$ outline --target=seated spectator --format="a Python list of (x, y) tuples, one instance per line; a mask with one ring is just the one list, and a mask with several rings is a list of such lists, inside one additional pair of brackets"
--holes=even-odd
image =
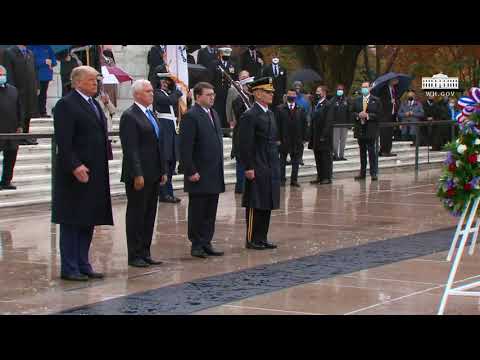
[[(419, 121), (424, 118), (424, 112), (422, 104), (414, 98), (416, 95), (414, 90), (409, 90), (407, 94), (407, 100), (403, 101), (400, 107), (398, 115), (401, 123), (406, 123), (410, 122)], [(416, 126), (402, 125), (401, 128), (402, 140), (413, 140), (416, 135)]]

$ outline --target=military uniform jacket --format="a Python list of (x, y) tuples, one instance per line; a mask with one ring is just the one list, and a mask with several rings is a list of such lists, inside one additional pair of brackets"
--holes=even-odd
[(240, 122), (240, 158), (246, 170), (255, 170), (255, 180), (246, 180), (242, 203), (243, 207), (267, 210), (278, 209), (280, 205), (280, 167), (277, 140), (278, 142), (278, 135), (276, 123), (274, 115), (269, 109), (266, 113), (256, 102), (251, 109), (243, 113)]

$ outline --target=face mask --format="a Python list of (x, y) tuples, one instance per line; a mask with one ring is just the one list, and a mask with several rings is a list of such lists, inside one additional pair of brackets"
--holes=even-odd
[(2, 85), (6, 84), (7, 80), (7, 76), (5, 75), (1, 75), (0, 78), (0, 85)]
[(413, 101), (414, 99), (414, 98), (410, 96), (411, 97), (408, 97), (409, 102), (410, 101)]
[(340, 97), (344, 95), (344, 90), (337, 90), (337, 92), (336, 93), (338, 97)]
[(362, 87), (361, 92), (363, 96), (368, 96), (369, 94), (369, 89), (367, 88), (363, 88)]
[(279, 59), (277, 58), (273, 58), (272, 61), (273, 64), (278, 64), (279, 63)]
[(449, 107), (454, 107), (455, 105), (455, 103), (454, 102), (450, 102), (449, 105)]
[(294, 96), (287, 96), (287, 100), (289, 103), (293, 103), (295, 101), (296, 97)]
[(230, 58), (230, 56), (222, 56), (222, 60), (224, 61), (228, 61)]
[(254, 45), (250, 45), (249, 48), (251, 50), (255, 50), (256, 48), (256, 46)]

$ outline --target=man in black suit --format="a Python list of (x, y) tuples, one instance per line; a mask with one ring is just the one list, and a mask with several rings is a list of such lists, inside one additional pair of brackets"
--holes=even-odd
[(88, 258), (89, 250), (95, 225), (113, 225), (109, 177), (108, 160), (112, 158), (107, 135), (107, 120), (99, 104), (93, 98), (97, 93), (97, 78), (99, 74), (94, 68), (87, 66), (79, 66), (72, 71), (72, 86), (76, 89), (57, 102), (54, 112), (54, 128), (58, 149), (52, 209), (52, 222), (60, 224), (61, 277), (65, 280), (84, 281), (90, 278), (103, 278), (103, 274), (94, 272)]
[(300, 187), (298, 180), (298, 174), (300, 161), (303, 150), (304, 144), (308, 139), (307, 134), (308, 127), (307, 122), (307, 116), (304, 110), (295, 104), (296, 92), (293, 88), (288, 90), (287, 95), (287, 103), (280, 105), (276, 108), (275, 116), (280, 144), (280, 166), (281, 186), (285, 186), (286, 180), (286, 160), (289, 153), (290, 155), (292, 167), (291, 174), (291, 186), (296, 187)]
[(310, 134), (310, 139), (308, 147), (313, 150), (315, 158), (317, 173), (317, 178), (309, 183), (313, 184), (330, 184), (332, 180), (333, 161), (332, 154), (332, 146), (333, 130), (332, 125), (333, 117), (329, 115), (329, 102), (327, 99), (327, 88), (324, 86), (319, 86), (316, 90), (316, 95), (319, 99), (313, 110)]
[(359, 175), (355, 177), (355, 181), (366, 179), (367, 155), (368, 151), (370, 173), (372, 181), (377, 181), (377, 171), (378, 167), (377, 163), (378, 159), (375, 150), (375, 144), (378, 133), (378, 125), (379, 121), (383, 115), (383, 109), (380, 99), (370, 94), (370, 85), (369, 81), (362, 83), (361, 93), (363, 95), (358, 97), (353, 101), (351, 112), (352, 119), (355, 125), (354, 130), (354, 134), (357, 139), (359, 145), (360, 151), (361, 170)]
[(177, 87), (174, 81), (171, 77), (172, 75), (165, 70), (156, 74), (159, 79), (159, 87), (155, 90), (154, 99), (154, 109), (164, 130), (164, 160), (166, 161), (168, 178), (167, 182), (164, 186), (160, 186), (159, 195), (159, 202), (172, 203), (179, 203), (182, 199), (175, 197), (173, 188), (172, 179), (175, 169), (178, 156), (176, 155), (177, 133), (177, 123), (178, 103), (183, 94), (179, 87)]
[[(23, 133), (29, 133), (30, 119), (38, 113), (38, 99), (37, 95), (39, 91), (35, 65), (35, 59), (31, 50), (27, 49), (26, 45), (16, 45), (7, 49), (4, 54), (4, 65), (8, 73), (7, 82), (11, 85), (16, 87), (19, 95), (23, 111)], [(33, 139), (29, 139), (21, 142), (22, 144), (31, 145), (37, 145), (37, 141)]]
[[(0, 133), (19, 133), (23, 132), (22, 122), (23, 122), (22, 112), (19, 95), (17, 90), (14, 86), (7, 84), (7, 73), (6, 68), (0, 65), (0, 112), (1, 116), (0, 123)], [(14, 166), (16, 161), (18, 150), (18, 142), (11, 140), (0, 140), (0, 152), (3, 152), (3, 166), (2, 177), (0, 183), (0, 190), (15, 190), (16, 188), (11, 182), (13, 175)]]
[(267, 240), (271, 214), (271, 210), (280, 208), (280, 169), (278, 149), (279, 144), (277, 127), (273, 112), (267, 107), (272, 103), (274, 90), (271, 78), (261, 78), (249, 84), (255, 99), (255, 104), (240, 117), (240, 157), (245, 169), (246, 182), (242, 202), (242, 206), (246, 208), (246, 220), (247, 224), (246, 245), (248, 249), (262, 250), (267, 249), (274, 249), (278, 247)]
[(259, 78), (262, 74), (262, 69), (264, 65), (264, 57), (262, 53), (256, 49), (256, 45), (249, 45), (248, 49), (241, 55), (240, 62), (240, 66), (242, 70), (247, 70), (252, 77)]
[(153, 103), (153, 88), (148, 80), (136, 80), (132, 87), (134, 104), (123, 113), (120, 120), (120, 136), (124, 158), (123, 156), (121, 181), (125, 183), (126, 192), (128, 201), (126, 215), (126, 227), (128, 254), (128, 265), (135, 267), (146, 267), (162, 263), (152, 259), (150, 250), (157, 208), (159, 185), (165, 184), (167, 179), (165, 162), (163, 158), (163, 144), (164, 130), (150, 108)]
[(275, 109), (278, 105), (283, 104), (284, 97), (286, 93), (287, 89), (287, 71), (284, 67), (280, 65), (280, 60), (278, 56), (274, 55), (272, 58), (272, 64), (264, 67), (262, 73), (262, 77), (271, 77), (273, 80), (273, 86), (275, 90), (274, 96), (272, 104), (272, 108)]
[(217, 50), (215, 46), (216, 45), (207, 45), (207, 46), (199, 50), (197, 56), (197, 64), (203, 65), (205, 68), (209, 69), (212, 62), (216, 60), (217, 60)]
[[(400, 102), (398, 90), (398, 86), (399, 80), (395, 78), (390, 80), (388, 84), (381, 89), (380, 97), (384, 113), (381, 115), (384, 119), (378, 121), (391, 122), (397, 122), (397, 118), (400, 106)], [(390, 157), (396, 156), (397, 154), (391, 153), (392, 147), (392, 138), (395, 131), (393, 127), (382, 127), (380, 130), (380, 152), (379, 156)]]
[(212, 107), (214, 103), (215, 93), (212, 85), (201, 81), (194, 88), (195, 105), (185, 114), (180, 125), (180, 146), (181, 160), (184, 170), (184, 191), (189, 194), (188, 217), (188, 238), (192, 242), (191, 255), (195, 257), (204, 258), (208, 256), (222, 256), (223, 252), (215, 250), (211, 244), (214, 234), (219, 194), (225, 192), (223, 154), (223, 134), (218, 114)]
[(224, 74), (219, 68), (220, 66), (234, 81), (238, 80), (238, 73), (236, 65), (230, 60), (232, 49), (227, 47), (218, 49), (220, 57), (221, 58), (210, 63), (210, 69), (209, 69), (216, 96), (215, 97), (214, 108), (219, 115), (222, 128), (229, 128), (230, 126), (227, 120), (227, 116), (226, 107), (228, 92), (231, 86), (230, 82)]

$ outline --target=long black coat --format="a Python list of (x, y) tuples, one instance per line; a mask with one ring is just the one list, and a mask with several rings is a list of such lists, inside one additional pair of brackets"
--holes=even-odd
[(211, 78), (211, 82), (215, 89), (215, 94), (216, 92), (214, 107), (219, 115), (222, 127), (227, 127), (226, 108), (226, 102), (228, 94), (228, 91), (230, 87), (230, 83), (220, 70), (218, 69), (218, 65), (222, 66), (222, 67), (230, 76), (234, 80), (238, 80), (238, 71), (236, 65), (232, 61), (228, 61), (226, 66), (223, 66), (222, 61), (216, 60), (211, 63), (209, 70)]
[(330, 118), (329, 120), (331, 124), (348, 124), (352, 123), (352, 118), (350, 113), (351, 105), (348, 99), (344, 96), (340, 97), (335, 96), (330, 99), (329, 104), (329, 110), (328, 115)]
[(283, 103), (283, 98), (287, 91), (287, 70), (279, 64), (279, 73), (276, 77), (273, 72), (273, 64), (265, 66), (262, 71), (262, 77), (271, 77), (273, 81), (273, 86), (275, 90), (273, 99), (272, 106), (275, 107)]
[(326, 98), (324, 101), (316, 106), (312, 115), (311, 127), (310, 132), (310, 138), (308, 148), (317, 151), (324, 151), (332, 149), (333, 137), (332, 116), (328, 116), (330, 103)]
[(241, 54), (240, 61), (240, 66), (242, 70), (246, 70), (249, 72), (250, 76), (259, 77), (261, 76), (262, 72), (263, 65), (258, 61), (259, 58), (263, 60), (264, 62), (264, 57), (262, 53), (256, 49), (256, 53), (257, 57), (255, 62), (255, 59), (251, 57), (249, 48), (243, 53)]
[(362, 140), (370, 140), (375, 139), (378, 135), (379, 126), (379, 122), (384, 118), (384, 114), (382, 104), (379, 98), (372, 95), (370, 95), (369, 100), (366, 111), (369, 116), (369, 120), (366, 121), (364, 125), (362, 125), (358, 114), (363, 111), (363, 96), (360, 96), (355, 99), (352, 104), (351, 113), (352, 122), (354, 123), (354, 135), (357, 139)]
[(121, 182), (133, 182), (135, 177), (139, 176), (143, 176), (146, 183), (154, 183), (167, 173), (163, 155), (164, 151), (164, 145), (163, 141), (165, 130), (157, 119), (157, 124), (160, 129), (160, 137), (157, 139), (154, 128), (147, 117), (135, 103), (124, 111), (120, 119), (120, 137), (122, 145), (123, 156)]
[(280, 169), (278, 147), (277, 143), (278, 139), (278, 133), (276, 123), (273, 112), (269, 110), (266, 113), (256, 102), (251, 109), (243, 113), (240, 123), (240, 158), (246, 170), (255, 170), (255, 180), (250, 180), (246, 179), (245, 188), (242, 200), (243, 207), (267, 210), (278, 209), (280, 205)]
[(275, 116), (278, 132), (278, 137), (281, 143), (279, 149), (280, 153), (301, 153), (304, 141), (308, 141), (308, 125), (306, 112), (301, 108), (297, 106), (294, 107), (293, 111), (290, 110), (287, 104), (281, 104), (276, 109)]
[(398, 96), (398, 89), (397, 92), (397, 97), (393, 99), (388, 85), (385, 85), (382, 89), (379, 95), (379, 98), (382, 104), (383, 113), (382, 118), (377, 121), (381, 121), (390, 122), (391, 120), (393, 105), (393, 100), (395, 103), (395, 108), (396, 110), (394, 115), (397, 116), (400, 106), (400, 100)]
[(245, 103), (240, 96), (236, 96), (238, 97), (232, 102), (232, 106), (236, 121), (235, 127), (233, 129), (232, 147), (231, 154), (231, 159), (235, 158), (240, 161), (240, 152), (239, 147), (240, 141), (239, 132), (240, 126), (241, 116), (247, 109)]
[(149, 51), (147, 55), (147, 62), (149, 66), (149, 70), (148, 79), (152, 84), (156, 82), (157, 78), (155, 71), (156, 68), (161, 65), (164, 65), (164, 61), (163, 57), (164, 53), (163, 49), (158, 45), (154, 45)]
[[(16, 133), (17, 128), (23, 128), (23, 120), (20, 100), (17, 89), (13, 86), (6, 84), (4, 87), (0, 86), (0, 133)], [(0, 140), (0, 150), (9, 149), (15, 149), (18, 145), (18, 143), (12, 140)]]
[[(56, 103), (54, 114), (55, 137), (58, 145), (57, 154), (54, 198), (52, 208), (52, 221), (55, 223), (77, 225), (113, 225), (109, 178), (108, 153), (107, 121), (99, 104), (94, 100), (95, 105), (100, 113), (101, 119), (97, 118), (95, 112), (84, 98), (76, 91), (72, 91)], [(83, 164), (89, 169), (89, 182), (84, 184), (79, 182), (73, 175), (73, 170)]]
[(35, 61), (33, 53), (27, 49), (27, 55), (24, 57), (21, 51), (17, 46), (13, 46), (5, 51), (4, 56), (4, 65), (7, 71), (7, 82), (17, 88), (22, 106), (24, 118), (30, 118), (38, 112), (38, 101), (37, 94), (38, 84), (35, 66)]
[(198, 64), (202, 65), (208, 69), (210, 66), (211, 62), (212, 62), (217, 59), (217, 53), (216, 48), (213, 53), (210, 53), (206, 47), (204, 48), (203, 48), (198, 51), (197, 60), (197, 64)]
[[(214, 127), (208, 114), (196, 103), (184, 116), (180, 124), (180, 147), (181, 161), (184, 171), (184, 191), (193, 194), (218, 194), (225, 192), (223, 153), (223, 134), (219, 120), (218, 114), (212, 109), (215, 126)], [(200, 181), (196, 182), (190, 182), (188, 178), (198, 172), (200, 176)]]

